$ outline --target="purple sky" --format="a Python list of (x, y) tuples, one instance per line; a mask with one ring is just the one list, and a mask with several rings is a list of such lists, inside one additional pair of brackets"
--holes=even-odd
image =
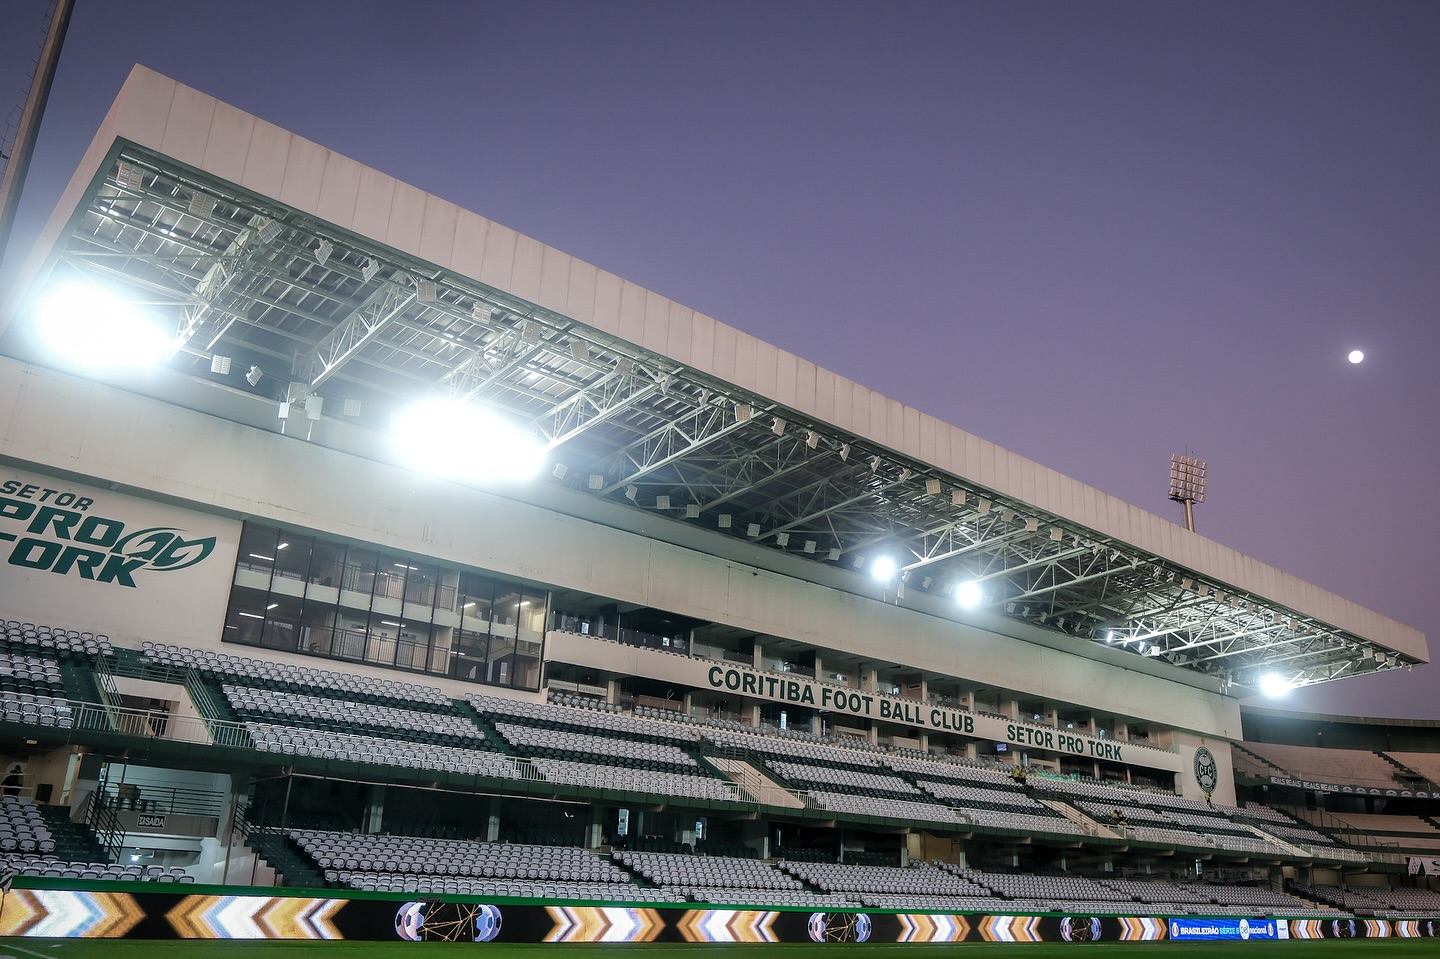
[[(128, 71), (136, 61), (679, 301), (1118, 497), (1179, 521), (1179, 508), (1166, 499), (1169, 455), (1188, 451), (1210, 462), (1210, 497), (1196, 512), (1200, 533), (1425, 631), (1440, 615), (1431, 546), (1440, 544), (1440, 375), (1440, 4), (1429, 2), (1058, 3), (878, 2), (485, 2), (78, 0), (15, 243), (29, 244)], [(1322, 686), (1275, 705), (1320, 712), (1440, 719), (1440, 667)], [(0, 109), (22, 97), (22, 67), (37, 45), (46, 0), (8, 0), (0, 11)], [(1350, 367), (1344, 354), (1358, 346), (1368, 360)]]

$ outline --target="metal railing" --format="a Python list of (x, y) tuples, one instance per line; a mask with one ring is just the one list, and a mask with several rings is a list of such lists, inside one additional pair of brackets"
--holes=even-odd
[(114, 706), (110, 707), (95, 703), (66, 701), (71, 721), (67, 729), (79, 732), (96, 732), (115, 733), (152, 739), (253, 748), (253, 742), (242, 724), (223, 721), (206, 721), (199, 717), (177, 716), (167, 711)]
[(117, 809), (107, 801), (106, 784), (103, 779), (99, 787), (87, 797), (84, 820), (105, 852), (108, 862), (115, 862), (125, 844), (125, 832), (120, 822)]
[(116, 810), (128, 810), (157, 813), (205, 816), (220, 818), (225, 814), (228, 804), (228, 795), (222, 791), (175, 786), (155, 781), (127, 778), (122, 782), (103, 784), (101, 791), (107, 804), (113, 805)]

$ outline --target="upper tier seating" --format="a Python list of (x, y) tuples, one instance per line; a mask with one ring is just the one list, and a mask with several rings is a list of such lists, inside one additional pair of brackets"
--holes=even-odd
[(1425, 778), (1431, 784), (1440, 785), (1440, 753), (1402, 752), (1389, 751), (1385, 754), (1399, 762), (1410, 770)]
[(146, 642), (143, 646), (143, 655), (155, 665), (181, 670), (190, 669), (243, 685), (275, 689), (288, 686), (304, 691), (322, 690), (341, 693), (357, 699), (366, 699), (404, 706), (424, 705), (449, 710), (453, 707), (450, 699), (439, 687), (426, 686), (389, 679), (317, 669), (313, 665), (270, 662), (208, 650), (203, 650)]
[(111, 656), (114, 648), (107, 636), (84, 631), (8, 619), (4, 624), (3, 637), (5, 643), (13, 649), (27, 647), (37, 650), (52, 651), (56, 654), (90, 658)]
[(536, 756), (551, 754), (580, 754), (596, 760), (646, 768), (668, 769), (698, 773), (699, 765), (692, 757), (676, 746), (670, 744), (590, 734), (497, 721), (495, 727), (509, 744), (525, 755)]
[(522, 777), (513, 759), (487, 748), (478, 742), (469, 747), (397, 741), (390, 737), (355, 734), (251, 721), (245, 721), (244, 726), (260, 751), (290, 755), (481, 776), (514, 779)]
[(1390, 789), (1402, 785), (1397, 779), (1398, 769), (1376, 753), (1363, 750), (1246, 742), (1245, 748), (1288, 773), (1292, 778), (1318, 782)]
[(232, 708), (243, 719), (343, 730), (359, 727), (398, 733), (407, 739), (458, 745), (486, 742), (484, 735), (470, 720), (456, 715), (362, 702), (333, 699), (278, 690), (223, 684), (222, 691)]

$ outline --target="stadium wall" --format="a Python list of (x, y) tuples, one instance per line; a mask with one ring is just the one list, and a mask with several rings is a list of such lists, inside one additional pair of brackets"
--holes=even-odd
[(253, 517), (629, 602), (890, 662), (896, 659), (895, 637), (903, 636), (904, 664), (1107, 712), (1123, 704), (1126, 715), (1210, 737), (1233, 738), (1240, 729), (1237, 703), (1223, 696), (820, 585), (684, 547), (486, 491), (426, 478), (410, 470), (224, 420), (80, 378), (0, 358), (0, 418), (11, 424), (0, 451), (19, 472), (85, 478), (84, 496), (100, 501), (99, 488), (127, 491), (126, 508), (160, 526), (185, 528), (216, 537), (216, 552), (166, 592), (136, 591), (131, 611), (116, 619), (118, 587), (73, 576), (55, 576), (5, 565), (6, 591), (27, 615), (71, 618), (80, 611), (97, 628), (134, 643), (146, 639), (214, 646), (220, 633), (241, 517)]

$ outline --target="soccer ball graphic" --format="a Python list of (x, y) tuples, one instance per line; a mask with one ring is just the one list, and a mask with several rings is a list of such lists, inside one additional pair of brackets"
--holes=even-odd
[(826, 914), (822, 912), (816, 912), (811, 915), (808, 922), (808, 930), (810, 938), (815, 942), (820, 943), (825, 942), (826, 938)]
[(424, 913), (426, 903), (417, 901), (403, 903), (396, 912), (395, 921), (395, 928), (397, 936), (401, 940), (417, 942), (422, 941), (422, 936), (425, 918)]
[(865, 942), (869, 939), (872, 929), (872, 923), (871, 918), (868, 914), (863, 913), (856, 915), (855, 922), (855, 942)]
[(488, 904), (483, 904), (476, 907), (474, 942), (489, 942), (495, 939), (500, 932), (502, 919), (499, 907)]

